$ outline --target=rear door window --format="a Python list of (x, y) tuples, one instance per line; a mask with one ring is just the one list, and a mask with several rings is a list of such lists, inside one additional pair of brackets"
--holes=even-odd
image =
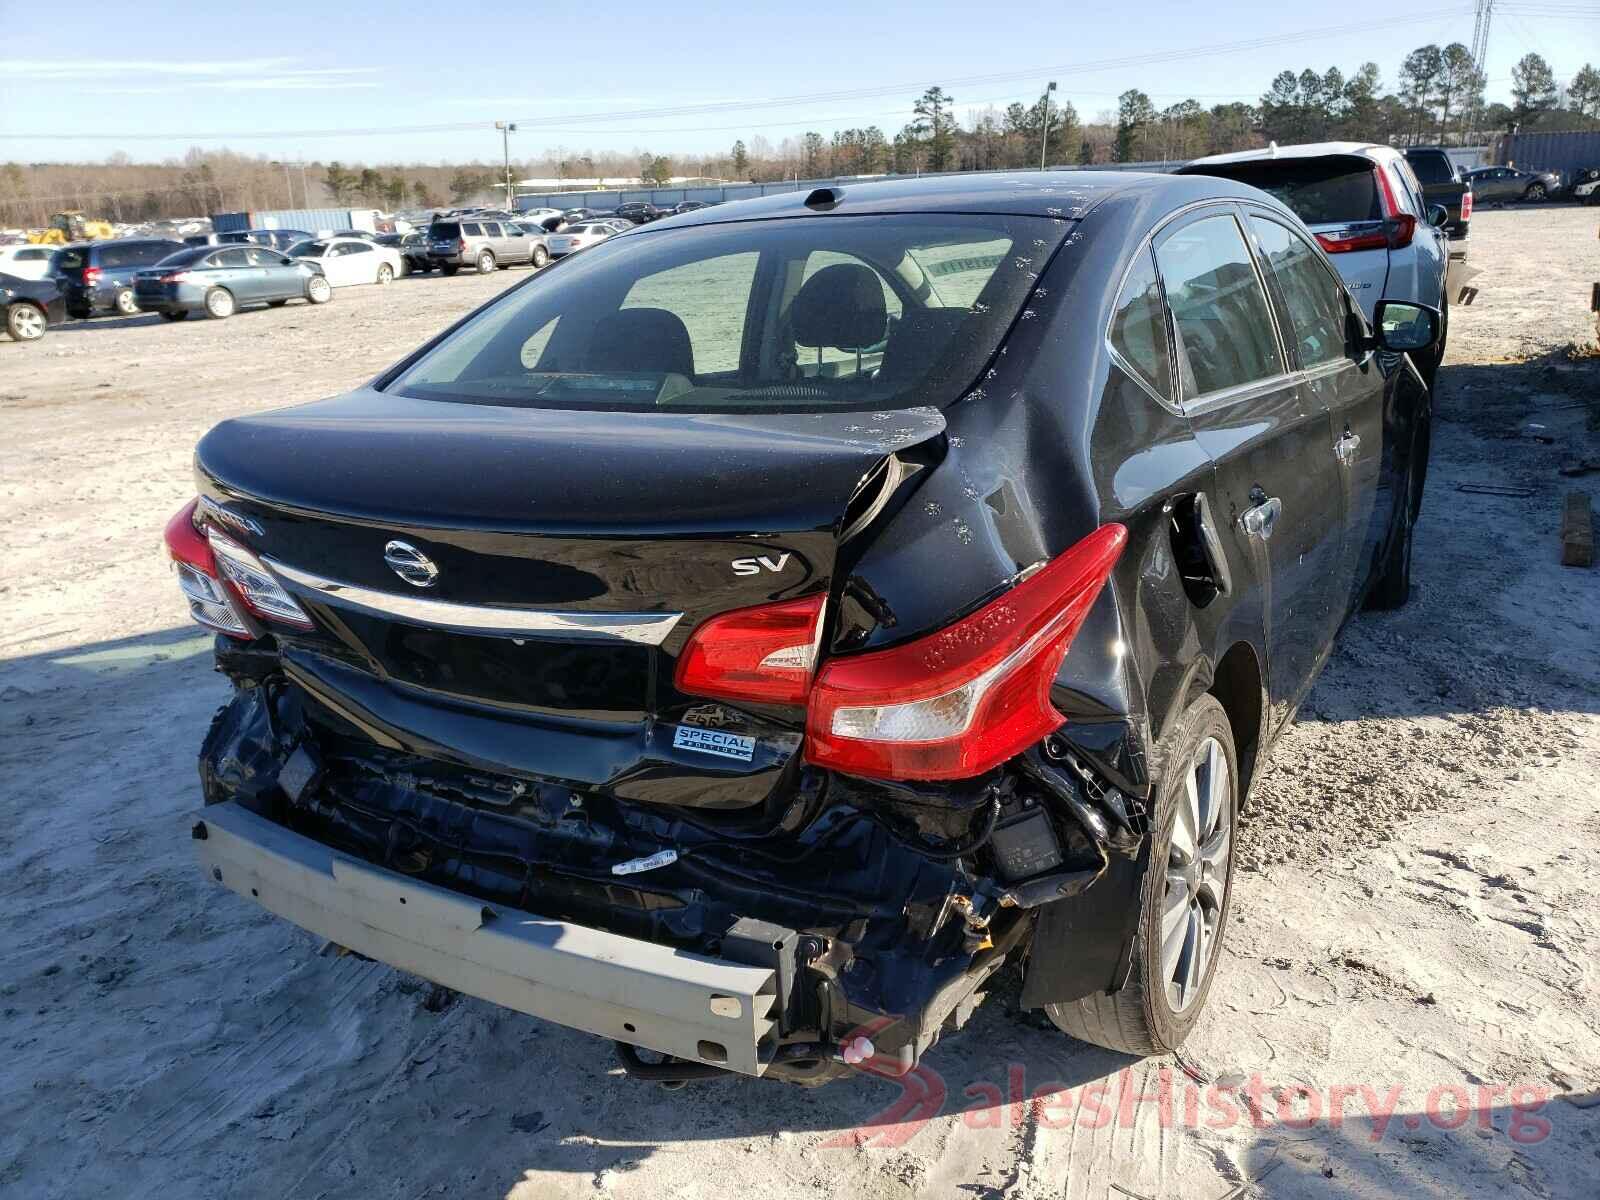
[(215, 260), (217, 264), (225, 268), (239, 268), (251, 265), (249, 252), (241, 247), (222, 251), (217, 254)]
[(1348, 314), (1343, 285), (1332, 277), (1315, 250), (1286, 226), (1269, 218), (1251, 216), (1251, 224), (1280, 291), (1294, 329), (1285, 331), (1285, 340), (1295, 342), (1300, 367), (1307, 368), (1345, 358)]
[(1170, 401), (1172, 397), (1171, 366), (1165, 314), (1159, 282), (1150, 251), (1145, 249), (1133, 265), (1116, 302), (1111, 325), (1110, 342), (1116, 353), (1133, 373), (1160, 397)]
[(481, 225), (477, 223), (464, 223), (461, 227), (464, 236), (473, 237), (479, 237), (483, 236), (483, 229)]
[(1284, 371), (1267, 299), (1255, 270), (1252, 256), (1234, 216), (1220, 214), (1197, 219), (1163, 235), (1156, 244), (1156, 257), (1178, 338), (1179, 350), (1186, 368), (1182, 373), (1182, 395), (1188, 400), (1280, 375)]

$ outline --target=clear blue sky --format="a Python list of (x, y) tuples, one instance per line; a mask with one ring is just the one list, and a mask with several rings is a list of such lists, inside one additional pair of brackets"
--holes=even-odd
[[(715, 152), (759, 134), (776, 143), (800, 132), (877, 124), (893, 135), (922, 87), (938, 82), (955, 96), (958, 116), (990, 103), (1034, 102), (1049, 77), (1086, 119), (1114, 106), (1117, 92), (1139, 86), (1161, 107), (1191, 95), (1205, 104), (1258, 98), (1278, 70), (1378, 62), (1389, 87), (1407, 50), (1424, 43), (1472, 40), (1472, 4), (1422, 0), (1412, 5), (1300, 6), (1273, 0), (1212, 4), (1160, 0), (1079, 6), (1033, 0), (865, 0), (792, 3), (659, 0), (606, 5), (519, 0), (495, 4), (287, 0), (240, 6), (160, 0), (156, 3), (0, 5), (0, 161), (99, 159), (119, 150), (140, 161), (175, 156), (198, 144), (278, 157), (425, 162), (499, 157), (495, 119), (521, 120), (512, 156), (527, 159), (549, 148)], [(1543, 53), (1563, 83), (1587, 60), (1600, 64), (1600, 9), (1590, 0), (1500, 0), (1488, 63), (1490, 100), (1507, 97), (1511, 64), (1529, 49)], [(1252, 39), (1282, 39), (1278, 44), (1195, 53)], [(449, 126), (431, 131), (384, 132), (402, 126)]]

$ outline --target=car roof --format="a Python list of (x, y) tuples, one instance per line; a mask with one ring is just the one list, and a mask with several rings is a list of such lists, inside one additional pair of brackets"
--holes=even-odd
[(1205, 165), (1287, 159), (1303, 159), (1340, 156), (1352, 156), (1373, 158), (1398, 154), (1393, 148), (1372, 143), (1348, 141), (1331, 141), (1327, 142), (1282, 146), (1273, 143), (1266, 147), (1226, 154), (1207, 156), (1193, 160), (1180, 170)]
[[(1210, 198), (1239, 198), (1272, 201), (1254, 187), (1214, 176), (1161, 174), (1144, 172), (1050, 170), (902, 178), (795, 191), (727, 202), (671, 216), (620, 234), (626, 236), (646, 235), (656, 230), (777, 217), (911, 213), (995, 213), (1058, 218), (1079, 218), (1103, 200), (1114, 195), (1137, 194), (1175, 206)], [(833, 191), (838, 201), (825, 206), (808, 207), (807, 197), (818, 191)]]

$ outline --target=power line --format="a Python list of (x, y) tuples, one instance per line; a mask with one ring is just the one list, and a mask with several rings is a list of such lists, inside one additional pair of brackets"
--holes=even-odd
[[(959, 88), (1059, 75), (1083, 74), (1191, 60), (1221, 54), (1244, 52), (1351, 34), (1351, 25), (1346, 24), (1183, 49), (1071, 63), (1036, 66), (1003, 72), (947, 78), (942, 86)], [(632, 110), (613, 110), (555, 116), (511, 118), (526, 129), (550, 129), (568, 125), (604, 125), (614, 121), (700, 115), (904, 95), (925, 85), (917, 82), (790, 95), (761, 101), (727, 101)], [(0, 133), (0, 140), (199, 141), (344, 137), (484, 131), (494, 128), (490, 120), (419, 125), (254, 132)], [(1373, 30), (1434, 21), (1440, 18), (1465, 16), (1471, 9), (1453, 6), (1362, 25), (1364, 36)]]

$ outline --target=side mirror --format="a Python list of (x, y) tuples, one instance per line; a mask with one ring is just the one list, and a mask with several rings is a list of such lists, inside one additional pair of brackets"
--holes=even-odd
[(1443, 228), (1449, 220), (1448, 210), (1442, 205), (1433, 205), (1428, 208), (1428, 220), (1430, 225), (1435, 228)]
[(1440, 335), (1442, 321), (1439, 310), (1423, 305), (1402, 301), (1384, 300), (1377, 303), (1374, 318), (1374, 332), (1370, 345), (1393, 353), (1422, 351), (1436, 344)]

